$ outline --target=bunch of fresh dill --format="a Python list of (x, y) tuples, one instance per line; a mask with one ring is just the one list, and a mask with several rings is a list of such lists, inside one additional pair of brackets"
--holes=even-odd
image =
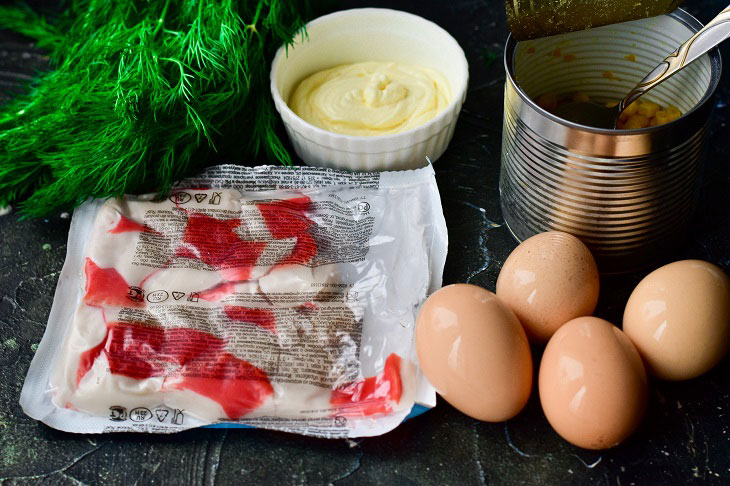
[(290, 43), (311, 14), (312, 0), (71, 0), (63, 14), (46, 20), (27, 7), (0, 6), (0, 28), (16, 31), (36, 39), (38, 46), (49, 50), (51, 70), (34, 79), (28, 91), (0, 109), (0, 207), (19, 201), (24, 215), (41, 216), (59, 208), (76, 205), (90, 196), (105, 198), (138, 191), (168, 191), (174, 182), (209, 161), (213, 151), (240, 148), (239, 155), (253, 160), (260, 154), (290, 165), (289, 155), (275, 132), (277, 120), (268, 92), (269, 60), (281, 43)]

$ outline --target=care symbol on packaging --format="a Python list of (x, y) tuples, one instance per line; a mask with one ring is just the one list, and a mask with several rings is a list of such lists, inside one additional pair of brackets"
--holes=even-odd
[(131, 410), (129, 414), (129, 419), (135, 422), (143, 422), (148, 420), (152, 418), (152, 412), (148, 409), (144, 407), (138, 407)]
[(174, 300), (178, 300), (185, 296), (185, 294), (184, 292), (174, 291), (172, 293)]
[(167, 417), (169, 413), (169, 410), (160, 408), (159, 408), (155, 410), (155, 414), (159, 422), (164, 422), (164, 421)]
[(169, 196), (170, 201), (177, 205), (178, 204), (185, 204), (189, 202), (192, 198), (192, 197), (189, 193), (185, 192), (178, 192)]
[(163, 302), (168, 299), (169, 295), (166, 290), (158, 290), (147, 293), (147, 301), (151, 303), (159, 303)]
[(184, 415), (182, 410), (176, 409), (175, 409), (173, 413), (173, 416), (171, 420), (171, 423), (177, 425), (182, 425), (184, 420)]
[(130, 286), (129, 289), (127, 297), (131, 300), (135, 302), (143, 302), (144, 300), (144, 290), (138, 287), (132, 286)]
[(187, 301), (192, 302), (198, 302), (199, 300), (199, 296), (200, 296), (198, 292), (191, 292), (188, 298), (187, 297)]
[(209, 202), (210, 205), (220, 205), (221, 201), (221, 197), (222, 197), (220, 192), (214, 192), (211, 196)]
[(206, 199), (208, 195), (204, 193), (196, 193), (195, 196), (194, 196), (197, 203), (201, 203)]
[(127, 417), (127, 413), (125, 408), (120, 406), (111, 406), (110, 409), (110, 420), (115, 421), (124, 421)]

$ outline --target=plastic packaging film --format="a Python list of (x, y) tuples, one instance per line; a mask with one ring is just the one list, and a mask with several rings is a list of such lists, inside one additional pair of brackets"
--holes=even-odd
[(683, 0), (505, 0), (506, 12), (509, 27), (516, 40), (528, 40), (575, 31), (670, 13), (678, 8)]
[(446, 229), (432, 167), (414, 171), (352, 174), (328, 169), (219, 166), (181, 184), (168, 198), (158, 202), (151, 195), (85, 203), (74, 213), (66, 258), (46, 331), (30, 369), (20, 399), (27, 414), (57, 429), (78, 432), (136, 431), (169, 432), (218, 423), (268, 428), (324, 437), (356, 437), (382, 434), (398, 425), (416, 405), (435, 406), (435, 393), (418, 368), (413, 342), (416, 309), (440, 285), (447, 245)]

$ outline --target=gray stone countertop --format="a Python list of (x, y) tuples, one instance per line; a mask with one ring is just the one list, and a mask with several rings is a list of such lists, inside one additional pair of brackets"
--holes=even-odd
[[(0, 484), (177, 484), (181, 483), (308, 484), (729, 484), (730, 476), (730, 359), (700, 379), (679, 383), (651, 382), (648, 413), (638, 431), (625, 444), (601, 453), (579, 449), (564, 441), (551, 429), (542, 412), (536, 391), (522, 414), (504, 423), (484, 423), (468, 418), (440, 399), (438, 406), (381, 437), (352, 440), (323, 440), (260, 430), (193, 430), (173, 435), (77, 435), (56, 431), (25, 416), (17, 401), (31, 359), (42, 336), (65, 255), (69, 214), (52, 214), (47, 219), (23, 220), (13, 212), (0, 217)], [(498, 195), (504, 75), (501, 56), (507, 34), (502, 0), (455, 0), (448, 2), (346, 0), (341, 6), (383, 6), (411, 11), (437, 22), (455, 36), (468, 56), (471, 78), (469, 92), (451, 147), (435, 166), (451, 241), (443, 283), (468, 282), (493, 290), (502, 263), (516, 244), (503, 225)], [(730, 112), (730, 78), (725, 74), (716, 97), (706, 178), (689, 242), (675, 255), (675, 259), (700, 258), (730, 270)], [(643, 273), (604, 279), (597, 315), (619, 324), (626, 298)], [(16, 56), (37, 56), (25, 40), (0, 32), (0, 86), (9, 84)], [(705, 23), (727, 5), (727, 0), (687, 0), (685, 8)], [(721, 48), (726, 62), (730, 59), (730, 43)]]

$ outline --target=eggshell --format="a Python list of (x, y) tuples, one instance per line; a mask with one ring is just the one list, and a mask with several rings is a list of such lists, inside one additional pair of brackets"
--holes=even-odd
[(638, 426), (645, 411), (647, 399), (647, 378), (640, 356), (628, 338), (616, 327), (607, 321), (593, 317), (581, 317), (570, 321), (561, 327), (548, 342), (541, 361), (538, 380), (539, 394), (544, 413), (552, 426), (563, 438), (575, 445), (588, 449), (603, 449), (615, 446), (627, 438)]
[(662, 379), (673, 380), (685, 380), (701, 375), (715, 366), (726, 354), (730, 345), (730, 279), (721, 269), (707, 262), (696, 260), (686, 260), (672, 263), (655, 270), (643, 279), (634, 290), (629, 299), (624, 313), (623, 326), (624, 331), (637, 347), (652, 374)]
[(518, 414), (528, 401), (532, 385), (532, 360), (526, 335), (514, 313), (491, 292), (477, 286), (466, 284), (457, 284), (442, 288), (427, 299), (420, 311), (415, 329), (416, 347), (420, 364), (426, 376), (443, 398), (460, 411), (476, 419), (493, 422), (504, 421)]
[(546, 342), (561, 325), (576, 317), (592, 315), (597, 303), (599, 292), (599, 274), (595, 261), (588, 248), (577, 238), (567, 233), (551, 231), (535, 235), (521, 243), (509, 256), (501, 269), (496, 286), (496, 295), (513, 310), (524, 327), (529, 338), (536, 342)]

